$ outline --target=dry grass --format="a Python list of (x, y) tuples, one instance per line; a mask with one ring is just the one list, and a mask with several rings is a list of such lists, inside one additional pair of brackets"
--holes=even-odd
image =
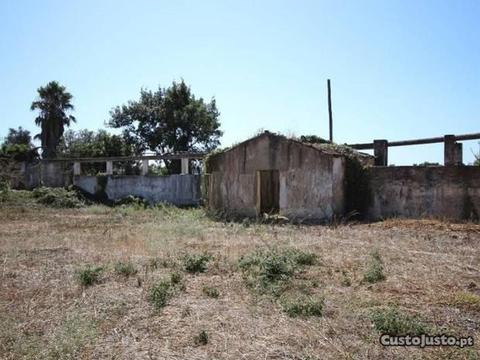
[[(249, 225), (220, 223), (209, 220), (201, 210), (181, 210), (168, 207), (140, 210), (128, 207), (112, 208), (93, 206), (80, 209), (53, 209), (33, 204), (23, 205), (6, 204), (0, 210), (0, 358), (145, 359), (157, 358), (180, 359), (311, 359), (478, 358), (478, 344), (472, 349), (439, 348), (429, 349), (382, 348), (378, 342), (379, 335), (371, 320), (371, 312), (390, 307), (422, 320), (428, 328), (460, 336), (472, 335), (479, 344), (480, 310), (480, 225), (434, 221), (389, 220), (381, 223), (337, 226)], [(294, 289), (286, 289), (309, 297), (323, 299), (321, 316), (289, 317), (282, 309), (281, 303), (248, 287), (238, 263), (240, 257), (270, 246), (280, 249), (295, 248), (317, 255), (315, 263), (295, 273)], [(184, 288), (168, 298), (167, 304), (158, 311), (149, 301), (149, 288), (177, 272), (181, 273)], [(385, 280), (371, 284), (363, 281), (373, 251), (379, 251)], [(205, 272), (190, 273), (184, 270), (184, 258), (198, 254), (210, 256)], [(79, 285), (76, 274), (87, 266), (104, 268), (96, 283), (88, 287)], [(118, 276), (118, 263), (132, 265), (136, 271), (127, 276)], [(204, 288), (216, 288), (220, 297), (205, 296)], [(199, 341), (199, 334), (208, 334), (208, 341)]]

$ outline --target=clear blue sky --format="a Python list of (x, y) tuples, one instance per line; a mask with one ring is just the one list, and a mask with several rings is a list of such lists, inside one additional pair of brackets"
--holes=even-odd
[[(151, 89), (184, 78), (197, 96), (217, 99), (224, 134), (222, 145), (244, 140), (261, 128), (297, 135), (312, 134), (328, 137), (326, 78), (332, 78), (334, 117), (334, 138), (338, 143), (367, 142), (376, 138), (393, 140), (479, 132), (480, 88), (480, 0), (425, 1), (278, 1), (140, 1), (13, 1), (3, 0), (0, 5), (0, 136), (5, 136), (9, 127), (22, 126), (37, 133), (29, 107), (36, 94), (36, 89), (51, 80), (58, 80), (74, 95), (75, 115), (78, 121), (74, 128), (102, 128), (111, 108), (137, 97), (142, 86)], [(441, 144), (390, 149), (390, 163), (409, 164), (428, 160), (442, 162), (444, 149)], [(464, 146), (464, 160), (472, 162), (471, 150), (478, 151), (477, 142), (466, 142)]]

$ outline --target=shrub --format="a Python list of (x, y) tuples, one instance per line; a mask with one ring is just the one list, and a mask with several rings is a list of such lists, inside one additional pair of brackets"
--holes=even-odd
[(126, 277), (137, 274), (137, 270), (131, 262), (124, 262), (120, 261), (116, 263), (115, 264), (114, 269), (117, 274), (122, 275)]
[(305, 266), (310, 265), (316, 262), (316, 256), (313, 254), (294, 249), (278, 250), (279, 249), (258, 250), (252, 254), (242, 257), (239, 262), (239, 266), (244, 272), (244, 274), (247, 278), (247, 282), (261, 292), (269, 292), (274, 295), (277, 295), (284, 290), (282, 288), (283, 283), (289, 280), (294, 274)]
[(0, 179), (0, 202), (4, 202), (4, 201), (8, 200), (10, 193), (10, 186), (8, 181)]
[(114, 206), (130, 206), (136, 209), (143, 209), (147, 208), (149, 204), (148, 203), (145, 199), (131, 195), (128, 196), (114, 202)]
[(86, 287), (98, 283), (100, 274), (103, 270), (103, 268), (101, 267), (91, 268), (89, 265), (87, 268), (77, 271), (77, 278), (81, 285)]
[(44, 205), (57, 208), (78, 208), (83, 206), (84, 202), (80, 199), (79, 195), (76, 191), (63, 188), (54, 188), (41, 187), (34, 189), (32, 193), (37, 202)]
[(185, 287), (181, 280), (182, 280), (181, 275), (177, 273), (172, 273), (169, 280), (162, 280), (150, 288), (148, 296), (148, 299), (155, 309), (159, 310), (160, 309), (167, 305), (169, 299), (173, 297), (178, 291), (186, 289)]
[(283, 311), (291, 317), (296, 317), (303, 316), (301, 317), (318, 316), (316, 317), (322, 316), (324, 303), (324, 300), (308, 296), (302, 296), (297, 298), (288, 300), (283, 300), (282, 305)]
[(184, 267), (187, 272), (192, 273), (202, 273), (206, 271), (207, 269), (207, 264), (210, 259), (210, 256), (206, 255), (187, 255), (184, 259)]
[(207, 345), (209, 340), (208, 333), (204, 330), (202, 330), (199, 334), (194, 337), (194, 343), (197, 345)]
[(219, 292), (217, 288), (206, 286), (204, 286), (202, 290), (204, 294), (208, 296), (209, 297), (214, 298), (218, 298), (219, 296)]
[(168, 281), (163, 280), (155, 285), (150, 289), (148, 299), (157, 310), (162, 308), (166, 305), (168, 301), (173, 295), (172, 284)]
[(384, 280), (385, 276), (383, 270), (383, 263), (379, 253), (376, 249), (371, 255), (370, 262), (366, 271), (363, 278), (365, 282), (370, 283), (375, 283)]
[(385, 309), (378, 309), (372, 312), (371, 316), (371, 320), (376, 330), (383, 334), (396, 335), (404, 335), (408, 334), (417, 335), (430, 332), (428, 328), (420, 319), (401, 312), (396, 308), (389, 308)]
[(181, 274), (177, 272), (172, 272), (170, 276), (170, 282), (175, 285), (176, 285), (180, 284), (182, 280), (182, 276)]

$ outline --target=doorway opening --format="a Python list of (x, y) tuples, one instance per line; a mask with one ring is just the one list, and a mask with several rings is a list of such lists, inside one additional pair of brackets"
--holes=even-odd
[(279, 170), (257, 170), (256, 175), (256, 205), (257, 215), (265, 214), (278, 214), (279, 210)]

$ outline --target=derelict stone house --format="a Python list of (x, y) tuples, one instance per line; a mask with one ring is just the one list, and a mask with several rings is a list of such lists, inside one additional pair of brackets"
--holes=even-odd
[(274, 213), (298, 220), (327, 220), (344, 213), (345, 199), (345, 190), (346, 156), (332, 147), (319, 144), (305, 143), (266, 131), (223, 152), (210, 156), (206, 162), (208, 203), (209, 210), (222, 211), (241, 216), (256, 216), (266, 213)]

